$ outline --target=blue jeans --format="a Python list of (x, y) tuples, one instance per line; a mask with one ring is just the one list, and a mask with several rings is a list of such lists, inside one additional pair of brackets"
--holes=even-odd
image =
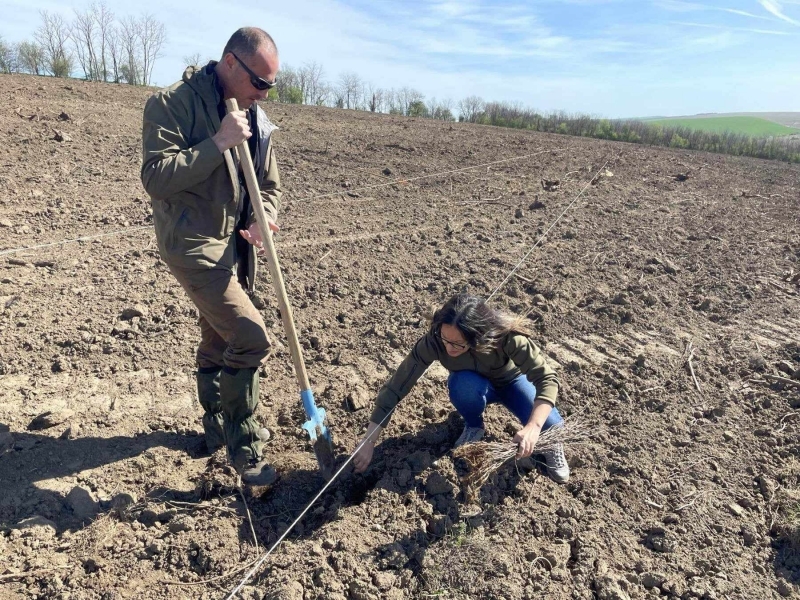
[[(474, 371), (453, 371), (448, 378), (448, 389), (451, 402), (464, 419), (468, 427), (483, 427), (483, 412), (488, 404), (498, 402), (511, 411), (523, 425), (527, 424), (532, 412), (536, 395), (536, 388), (522, 373), (503, 388), (496, 389), (488, 379)], [(563, 420), (557, 409), (553, 407), (542, 428), (543, 431), (555, 425), (562, 424)]]

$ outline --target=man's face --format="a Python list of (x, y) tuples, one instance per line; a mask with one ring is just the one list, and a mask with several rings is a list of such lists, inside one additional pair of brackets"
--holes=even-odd
[[(251, 84), (251, 76), (240, 62), (231, 52), (223, 57), (223, 67), (225, 71), (225, 76), (223, 80), (223, 86), (226, 98), (235, 98), (241, 110), (247, 109), (255, 102), (265, 99), (269, 93), (269, 89), (259, 90)], [(265, 47), (261, 47), (251, 56), (243, 56), (237, 53), (238, 58), (257, 76), (268, 81), (272, 81), (276, 79), (279, 68), (279, 58)]]

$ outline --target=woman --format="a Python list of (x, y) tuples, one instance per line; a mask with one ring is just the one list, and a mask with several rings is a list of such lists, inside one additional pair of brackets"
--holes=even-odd
[[(363, 444), (354, 457), (355, 471), (364, 472), (372, 459), (376, 439), (389, 420), (388, 416), (400, 400), (405, 397), (430, 364), (436, 359), (449, 371), (448, 386), (450, 400), (465, 421), (464, 430), (456, 442), (455, 447), (481, 440), (484, 434), (483, 412), (488, 404), (499, 402), (511, 411), (524, 426), (512, 438), (519, 445), (517, 459), (530, 456), (542, 431), (554, 426), (563, 426), (563, 419), (554, 406), (559, 384), (555, 371), (548, 366), (538, 347), (530, 339), (531, 331), (524, 326), (524, 319), (493, 310), (482, 299), (466, 294), (457, 294), (434, 314), (428, 332), (419, 340), (391, 378), (379, 392)], [(567, 483), (570, 473), (561, 444), (558, 449), (544, 454), (549, 477), (559, 483)]]

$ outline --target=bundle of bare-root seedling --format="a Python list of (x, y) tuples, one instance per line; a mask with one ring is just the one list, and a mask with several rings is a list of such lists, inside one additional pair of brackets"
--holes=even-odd
[[(501, 466), (515, 457), (518, 451), (518, 444), (510, 442), (478, 442), (464, 445), (458, 448), (453, 452), (453, 456), (465, 459), (469, 465), (469, 472), (461, 479), (468, 499), (475, 499), (478, 491)], [(534, 454), (543, 454), (547, 452), (556, 450), (560, 444), (571, 448), (588, 442), (594, 431), (584, 419), (565, 419), (563, 426), (551, 427), (541, 433), (534, 449)]]

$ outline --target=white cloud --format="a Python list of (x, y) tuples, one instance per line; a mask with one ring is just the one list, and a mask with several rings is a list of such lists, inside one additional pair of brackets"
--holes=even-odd
[(722, 30), (743, 32), (770, 35), (787, 36), (794, 35), (786, 31), (768, 30), (755, 28), (729, 27), (719, 25), (703, 23), (689, 22), (683, 22), (675, 21), (674, 24), (685, 26), (700, 28), (718, 29)]
[(725, 12), (755, 19), (767, 20), (771, 20), (770, 18), (761, 15), (757, 15), (749, 12), (737, 9), (725, 8), (720, 9)]
[(771, 14), (780, 19), (797, 26), (800, 26), (800, 21), (799, 21), (788, 16), (784, 13), (780, 2), (773, 0), (758, 0), (760, 5)]
[[(253, 5), (249, 0), (139, 0), (134, 6), (121, 0), (105, 0), (118, 16), (148, 12), (167, 25), (168, 39), (163, 58), (155, 63), (154, 81), (166, 85), (178, 79), (184, 68), (182, 57), (198, 51), (203, 56), (218, 56), (230, 33), (245, 23), (262, 26), (275, 36), (284, 62), (296, 67), (313, 60), (323, 65), (327, 82), (335, 84), (342, 71), (356, 72), (363, 80), (381, 88), (413, 87), (429, 97), (458, 99), (475, 94), (490, 100), (515, 101), (545, 110), (561, 109), (613, 116), (640, 114), (688, 114), (692, 112), (766, 109), (769, 98), (773, 109), (798, 110), (790, 103), (800, 96), (800, 83), (792, 50), (794, 27), (770, 12), (753, 15), (732, 0), (698, 2), (674, 0), (540, 0), (531, 3), (524, 0), (427, 0), (406, 3), (364, 0), (307, 0)], [(38, 9), (63, 6), (54, 0), (0, 0), (7, 17), (0, 21), (0, 35), (11, 42), (30, 38), (39, 21)], [(792, 17), (800, 0), (776, 3), (782, 14)], [(669, 23), (664, 10), (683, 20), (683, 24)], [(74, 0), (79, 8), (92, 0)], [(757, 87), (752, 82), (756, 71), (760, 79)]]
[(708, 7), (697, 3), (680, 0), (655, 0), (654, 5), (663, 9), (675, 12), (690, 12), (703, 10), (707, 10)]
[(655, 0), (654, 5), (666, 10), (674, 12), (687, 12), (712, 11), (723, 12), (754, 19), (773, 21), (774, 19), (739, 9), (710, 5), (682, 0)]
[(460, 17), (468, 13), (474, 9), (475, 4), (466, 2), (436, 2), (429, 6), (429, 8), (432, 12), (448, 18)]

